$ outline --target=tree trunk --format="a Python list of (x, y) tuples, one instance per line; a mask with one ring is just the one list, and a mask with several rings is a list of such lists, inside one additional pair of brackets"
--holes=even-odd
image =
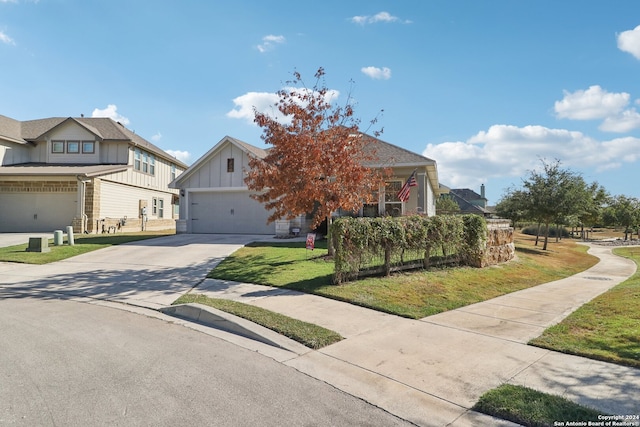
[(538, 246), (540, 231), (540, 221), (537, 225), (536, 238), (535, 242), (535, 246)]
[(543, 248), (541, 249), (546, 250), (547, 250), (548, 241), (549, 229), (549, 222), (545, 223), (545, 232)]
[(328, 218), (327, 216), (327, 245), (328, 255), (329, 257), (333, 257), (335, 252), (335, 249), (333, 243), (331, 232), (332, 219), (330, 215)]

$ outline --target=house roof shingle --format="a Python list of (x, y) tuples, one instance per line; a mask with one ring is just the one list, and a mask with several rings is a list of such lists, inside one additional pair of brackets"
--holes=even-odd
[(16, 165), (0, 166), (0, 176), (75, 176), (94, 177), (124, 171), (132, 166), (122, 164), (114, 165), (57, 165), (37, 163), (29, 163), (27, 164), (20, 164)]
[(22, 122), (0, 115), (0, 137), (4, 137), (18, 143), (36, 142), (42, 140), (45, 134), (46, 134), (67, 121), (73, 121), (86, 129), (104, 141), (128, 141), (160, 157), (170, 160), (181, 167), (186, 169), (188, 166), (158, 147), (128, 129), (124, 125), (109, 118), (90, 118), (82, 117), (78, 118), (66, 117), (55, 117), (25, 121)]

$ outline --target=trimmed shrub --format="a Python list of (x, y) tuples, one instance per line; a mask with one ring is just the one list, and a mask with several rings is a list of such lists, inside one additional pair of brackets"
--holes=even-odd
[(401, 217), (365, 218), (342, 217), (333, 222), (331, 233), (335, 250), (334, 260), (335, 264), (334, 283), (340, 283), (354, 279), (361, 275), (383, 273), (390, 276), (391, 271), (412, 268), (427, 268), (434, 263), (463, 264), (477, 266), (481, 265), (487, 238), (487, 227), (484, 218), (474, 215), (440, 215), (432, 217), (414, 215)]

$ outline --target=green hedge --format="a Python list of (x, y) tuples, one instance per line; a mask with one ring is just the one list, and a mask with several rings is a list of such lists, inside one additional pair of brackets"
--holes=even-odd
[(346, 217), (335, 220), (332, 225), (331, 234), (335, 250), (334, 259), (335, 264), (334, 283), (341, 283), (355, 278), (368, 272), (383, 272), (388, 276), (393, 269), (420, 268), (428, 268), (432, 261), (473, 265), (480, 265), (487, 238), (487, 227), (484, 219), (476, 215), (438, 215), (433, 217), (415, 216), (374, 218), (354, 218)]

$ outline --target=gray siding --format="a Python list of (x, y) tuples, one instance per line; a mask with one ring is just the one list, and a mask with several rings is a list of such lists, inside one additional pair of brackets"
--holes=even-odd
[(9, 165), (22, 163), (26, 163), (30, 161), (29, 151), (29, 147), (19, 144), (8, 142), (0, 141), (0, 166)]

